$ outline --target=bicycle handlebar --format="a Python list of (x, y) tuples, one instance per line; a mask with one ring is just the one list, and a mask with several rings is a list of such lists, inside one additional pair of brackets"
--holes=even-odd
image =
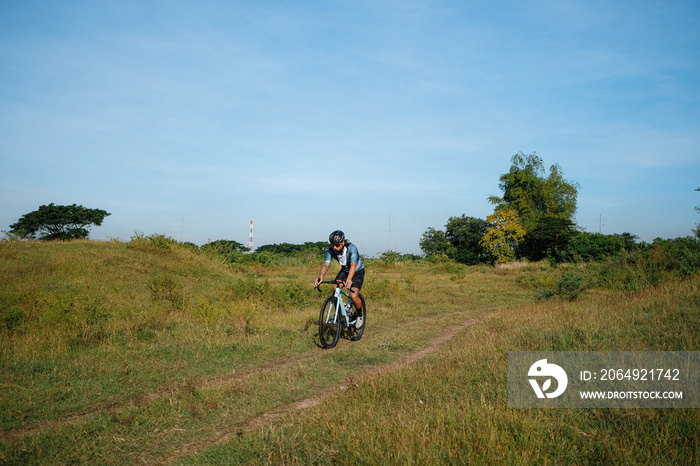
[(319, 294), (321, 291), (321, 289), (320, 285), (325, 284), (332, 284), (344, 286), (344, 282), (341, 280), (332, 280), (330, 281), (321, 281), (318, 286), (314, 287), (318, 290)]

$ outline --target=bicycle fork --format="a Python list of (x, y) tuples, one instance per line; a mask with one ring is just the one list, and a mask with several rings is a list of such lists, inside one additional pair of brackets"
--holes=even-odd
[[(341, 297), (335, 296), (332, 306), (332, 312), (328, 312), (327, 321), (326, 323), (331, 324), (336, 324), (338, 321), (338, 319), (343, 319), (346, 329), (355, 324), (355, 319), (351, 323), (350, 319), (351, 315), (350, 311), (351, 307), (351, 303), (349, 302), (346, 309), (343, 301)], [(332, 323), (330, 318), (331, 314), (333, 315)]]

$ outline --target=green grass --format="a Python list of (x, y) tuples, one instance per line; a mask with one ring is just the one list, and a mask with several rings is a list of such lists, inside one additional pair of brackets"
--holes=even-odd
[(671, 284), (630, 299), (614, 294), (603, 294), (575, 304), (550, 303), (525, 305), (514, 311), (489, 313), (484, 319), (459, 335), (440, 351), (408, 367), (379, 376), (364, 377), (343, 394), (300, 416), (297, 412), (281, 423), (238, 437), (195, 458), (191, 463), (204, 464), (219, 462), (289, 464), (375, 464), (380, 457), (382, 464), (514, 463), (594, 464), (697, 464), (700, 459), (700, 417), (696, 409), (561, 409), (557, 410), (515, 409), (507, 408), (507, 351), (534, 350), (579, 351), (637, 350), (697, 350), (700, 333), (700, 283), (696, 280)]
[[(593, 288), (583, 290), (573, 299), (535, 300), (538, 286), (556, 282), (569, 272), (536, 265), (506, 269), (412, 262), (390, 263), (368, 260), (364, 289), (369, 311), (366, 334), (360, 342), (341, 341), (333, 351), (318, 348), (316, 323), (323, 296), (311, 288), (320, 263), (306, 262), (291, 266), (227, 265), (174, 244), (154, 245), (142, 239), (128, 243), (78, 241), (66, 243), (0, 242), (0, 433), (0, 463), (19, 464), (91, 462), (114, 463), (428, 464), (461, 463), (610, 463), (699, 464), (698, 410), (614, 409), (517, 410), (507, 408), (507, 352), (517, 350), (697, 350), (700, 333), (700, 283), (696, 277), (670, 282), (634, 294)], [(460, 326), (461, 330), (440, 346), (432, 345), (436, 338)], [(426, 348), (435, 350), (423, 358), (405, 359)], [(312, 407), (297, 410), (293, 404), (304, 401)]]

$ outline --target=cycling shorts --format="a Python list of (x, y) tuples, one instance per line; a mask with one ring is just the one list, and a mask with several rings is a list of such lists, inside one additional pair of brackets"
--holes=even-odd
[[(365, 267), (359, 270), (354, 274), (352, 282), (352, 288), (356, 288), (359, 291), (362, 287), (364, 279), (365, 273)], [(341, 269), (337, 275), (335, 280), (341, 280), (345, 282), (348, 276), (348, 272)]]

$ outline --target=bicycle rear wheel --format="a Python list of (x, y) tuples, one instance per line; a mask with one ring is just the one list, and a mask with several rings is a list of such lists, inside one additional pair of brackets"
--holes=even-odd
[(367, 314), (366, 310), (366, 306), (364, 298), (361, 294), (357, 293), (362, 303), (362, 325), (358, 328), (355, 326), (351, 325), (351, 328), (348, 329), (349, 338), (351, 341), (355, 341), (360, 340), (363, 334), (366, 324)]
[(327, 349), (333, 348), (337, 343), (342, 332), (343, 322), (343, 317), (335, 304), (336, 298), (332, 296), (325, 300), (322, 306), (319, 319), (319, 335), (322, 346)]

